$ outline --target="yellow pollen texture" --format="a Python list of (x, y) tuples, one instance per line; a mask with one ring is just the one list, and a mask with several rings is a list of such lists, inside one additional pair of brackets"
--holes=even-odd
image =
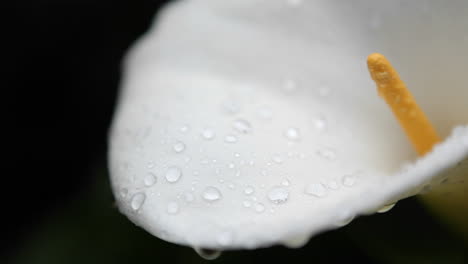
[(368, 56), (367, 62), (369, 71), (373, 80), (375, 81), (380, 96), (384, 98), (387, 103), (419, 155), (423, 155), (430, 151), (434, 145), (440, 141), (438, 135), (428, 119), (416, 102), (408, 89), (388, 60), (381, 54), (375, 53)]

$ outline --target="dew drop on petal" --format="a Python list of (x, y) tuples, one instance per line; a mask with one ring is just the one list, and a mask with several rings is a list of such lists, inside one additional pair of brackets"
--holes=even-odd
[(180, 168), (175, 166), (172, 166), (171, 168), (170, 166), (166, 172), (165, 176), (166, 180), (170, 183), (174, 183), (178, 181), (181, 177), (182, 176), (182, 172)]
[(293, 127), (286, 129), (286, 131), (284, 133), (285, 137), (290, 140), (299, 140), (300, 138), (300, 133), (298, 129), (296, 128), (291, 128)]
[(149, 174), (145, 176), (144, 181), (144, 185), (148, 187), (149, 187), (153, 185), (157, 182), (157, 179), (155, 175), (151, 172), (149, 173), (147, 173)]
[(214, 260), (218, 258), (221, 254), (223, 252), (216, 250), (201, 248), (194, 248), (195, 252), (202, 258), (206, 260)]
[(146, 195), (143, 193), (137, 193), (135, 194), (134, 194), (131, 200), (130, 204), (132, 209), (135, 211), (139, 210), (142, 206), (146, 198)]
[(221, 199), (222, 197), (222, 195), (220, 191), (215, 187), (210, 186), (205, 188), (202, 194), (203, 199), (209, 202), (213, 202)]
[(327, 124), (325, 119), (322, 117), (320, 117), (318, 118), (313, 121), (314, 127), (318, 130), (323, 130), (325, 129)]
[(255, 211), (258, 213), (263, 213), (265, 210), (265, 206), (261, 203), (256, 203), (255, 206)]
[(336, 153), (333, 149), (329, 148), (322, 148), (324, 149), (320, 149), (317, 151), (317, 155), (327, 160), (332, 161), (336, 160)]
[(184, 151), (186, 147), (184, 143), (180, 141), (176, 142), (173, 146), (173, 150), (177, 153), (180, 153)]
[(279, 204), (283, 203), (287, 201), (289, 196), (289, 192), (286, 188), (278, 186), (274, 186), (276, 187), (271, 188), (268, 193), (268, 198), (271, 202), (275, 204)]
[(177, 202), (173, 201), (167, 204), (167, 208), (166, 209), (168, 214), (177, 214), (179, 211), (179, 204)]
[(389, 204), (384, 206), (378, 210), (376, 211), (379, 213), (385, 213), (391, 210), (396, 204), (397, 203), (392, 203), (394, 204)]
[(297, 88), (297, 84), (294, 80), (288, 79), (289, 80), (285, 80), (282, 87), (284, 93), (287, 94), (291, 94), (297, 91), (298, 87)]
[(247, 121), (243, 119), (238, 119), (233, 122), (233, 128), (240, 132), (245, 134), (250, 133), (252, 129), (251, 124)]
[(233, 135), (227, 135), (225, 138), (225, 142), (228, 143), (236, 143), (237, 141), (237, 137)]
[(344, 175), (342, 179), (342, 184), (345, 186), (350, 187), (354, 185), (355, 185), (356, 181), (357, 181), (357, 177), (355, 175), (351, 174), (346, 174), (348, 175)]
[(327, 190), (323, 184), (319, 183), (314, 183), (308, 185), (305, 190), (305, 193), (311, 195), (318, 197), (323, 197), (327, 195)]
[(123, 199), (124, 198), (128, 195), (128, 189), (126, 188), (122, 188), (120, 191), (120, 195)]
[(284, 179), (281, 183), (281, 185), (285, 186), (289, 186), (290, 184), (290, 180), (286, 179)]
[(201, 133), (201, 135), (204, 139), (209, 140), (210, 140), (214, 139), (216, 134), (215, 133), (212, 129), (204, 129)]
[(276, 163), (279, 164), (283, 163), (283, 158), (280, 156), (282, 155), (276, 154), (272, 156), (272, 160)]
[(272, 118), (273, 114), (271, 108), (267, 107), (263, 107), (259, 109), (257, 113), (260, 118), (266, 120), (268, 120)]
[(248, 195), (252, 195), (253, 194), (255, 190), (254, 187), (250, 186), (247, 186), (244, 190), (244, 194)]
[(244, 200), (242, 204), (243, 204), (244, 207), (249, 208), (252, 206), (252, 202), (248, 200)]

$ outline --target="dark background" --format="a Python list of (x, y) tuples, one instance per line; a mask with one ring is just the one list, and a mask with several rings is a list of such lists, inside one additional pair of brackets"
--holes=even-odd
[[(3, 153), (7, 158), (2, 171), (1, 212), (2, 225), (0, 263), (126, 263), (149, 262), (195, 263), (204, 262), (192, 250), (162, 241), (137, 228), (114, 208), (112, 195), (110, 191), (106, 166), (107, 135), (117, 94), (122, 57), (127, 49), (148, 27), (158, 9), (165, 1), (18, 1), (3, 8), (6, 29), (2, 33), (3, 47), (2, 94), (3, 117), (5, 117)], [(237, 263), (242, 262), (249, 263), (270, 262), (349, 263), (353, 261), (360, 263), (468, 263), (466, 249), (458, 238), (446, 230), (414, 199), (407, 199), (387, 214), (361, 218), (344, 228), (314, 237), (303, 249), (292, 250), (281, 247), (251, 251), (228, 252), (214, 262)]]

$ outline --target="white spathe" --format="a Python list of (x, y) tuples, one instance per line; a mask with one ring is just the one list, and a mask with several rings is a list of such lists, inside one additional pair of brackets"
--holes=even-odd
[[(153, 28), (136, 44), (127, 57), (121, 94), (110, 137), (110, 162), (112, 185), (120, 210), (136, 224), (164, 240), (199, 248), (231, 249), (265, 247), (277, 243), (299, 247), (314, 234), (346, 224), (355, 216), (372, 213), (384, 206), (443, 182), (460, 180), (446, 177), (462, 177), (461, 173), (451, 173), (467, 164), (468, 148), (468, 90), (466, 76), (468, 65), (468, 1), (362, 1), (204, 0), (174, 2), (161, 13)], [(418, 159), (384, 101), (378, 97), (366, 67), (366, 56), (373, 52), (382, 52), (394, 64), (437, 129), (446, 140), (425, 157)]]

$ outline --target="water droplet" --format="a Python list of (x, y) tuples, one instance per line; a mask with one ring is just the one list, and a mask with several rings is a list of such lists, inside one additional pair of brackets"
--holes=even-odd
[(301, 234), (303, 235), (298, 235), (294, 237), (290, 238), (283, 242), (285, 246), (289, 247), (290, 248), (299, 248), (304, 246), (309, 240), (309, 235)]
[(187, 125), (183, 125), (183, 126), (179, 128), (180, 132), (185, 133), (189, 131), (189, 126)]
[(284, 179), (281, 183), (281, 185), (285, 186), (289, 186), (290, 185), (290, 181), (288, 179)]
[(227, 135), (225, 138), (225, 142), (228, 143), (233, 143), (237, 142), (237, 137), (233, 135)]
[(177, 214), (179, 211), (179, 204), (177, 202), (173, 201), (167, 204), (167, 213), (170, 214)]
[(320, 183), (314, 183), (308, 185), (305, 190), (305, 193), (311, 195), (318, 197), (323, 197), (327, 195), (327, 189)]
[(274, 186), (268, 193), (268, 199), (272, 202), (276, 204), (280, 204), (285, 202), (287, 201), (289, 196), (289, 192), (286, 188), (278, 186)]
[(276, 154), (274, 155), (273, 155), (272, 159), (275, 163), (279, 164), (283, 163), (283, 158), (280, 156), (282, 155)]
[(220, 256), (222, 252), (217, 250), (208, 249), (200, 248), (194, 248), (195, 252), (201, 257), (206, 260), (214, 260), (218, 258)]
[(195, 198), (192, 192), (188, 191), (187, 191), (185, 192), (184, 192), (183, 196), (185, 201), (189, 203), (193, 202)]
[(206, 129), (204, 130), (203, 130), (201, 134), (203, 138), (207, 140), (211, 140), (215, 138), (215, 132), (211, 129)]
[(249, 208), (252, 206), (252, 202), (247, 200), (244, 200), (242, 204), (243, 204), (244, 207)]
[(336, 153), (333, 149), (329, 148), (322, 148), (324, 149), (319, 149), (316, 154), (323, 158), (330, 161), (334, 161), (336, 158)]
[(228, 166), (228, 168), (233, 169), (235, 168), (235, 164), (233, 163), (229, 163)]
[(256, 203), (255, 206), (255, 210), (257, 213), (261, 213), (265, 211), (265, 206), (261, 203)]
[(341, 212), (337, 217), (336, 226), (343, 226), (347, 225), (354, 220), (354, 215), (349, 212), (350, 211), (344, 211), (346, 212)]
[(254, 187), (250, 186), (247, 186), (244, 190), (244, 194), (248, 195), (252, 195), (253, 194), (255, 190)]
[(293, 128), (291, 127), (286, 130), (284, 134), (289, 140), (299, 140), (300, 138), (300, 133), (298, 129), (297, 128)]
[(233, 239), (233, 234), (230, 232), (226, 231), (221, 233), (217, 236), (217, 241), (219, 245), (223, 246), (227, 246), (231, 244)]
[(128, 189), (127, 188), (123, 188), (120, 190), (120, 194), (122, 198), (125, 198), (128, 194)]
[(327, 124), (325, 118), (321, 117), (318, 118), (313, 121), (313, 123), (314, 125), (317, 130), (323, 130), (325, 129)]
[(344, 175), (342, 179), (342, 184), (345, 186), (350, 187), (354, 185), (356, 183), (357, 179), (356, 175), (350, 174), (346, 174), (348, 175)]
[(339, 185), (337, 181), (333, 180), (329, 181), (326, 184), (326, 186), (330, 189), (335, 190), (339, 189), (340, 186)]
[(250, 133), (252, 129), (251, 124), (247, 121), (243, 119), (238, 119), (233, 122), (233, 127), (238, 131), (245, 134)]
[(218, 200), (222, 198), (222, 195), (220, 191), (216, 187), (208, 186), (210, 187), (206, 187), (202, 195), (203, 199), (209, 202), (213, 202)]
[(150, 169), (154, 168), (155, 165), (153, 161), (150, 161), (149, 163), (148, 161), (147, 168)]
[(391, 210), (396, 204), (397, 203), (392, 203), (394, 204), (389, 204), (384, 206), (378, 210), (376, 211), (379, 213), (385, 213)]
[(139, 210), (142, 206), (146, 198), (146, 195), (143, 193), (138, 193), (134, 194), (131, 200), (131, 208), (135, 211)]
[(169, 168), (166, 172), (165, 177), (168, 182), (173, 183), (177, 182), (181, 177), (182, 176), (182, 172), (181, 169), (175, 166), (171, 166), (173, 167), (169, 167)]
[(176, 142), (173, 146), (173, 150), (177, 153), (180, 153), (184, 151), (186, 147), (184, 143), (180, 141)]
[(152, 186), (153, 185), (157, 182), (157, 180), (156, 176), (152, 173), (150, 172), (144, 179), (144, 185), (148, 187)]

